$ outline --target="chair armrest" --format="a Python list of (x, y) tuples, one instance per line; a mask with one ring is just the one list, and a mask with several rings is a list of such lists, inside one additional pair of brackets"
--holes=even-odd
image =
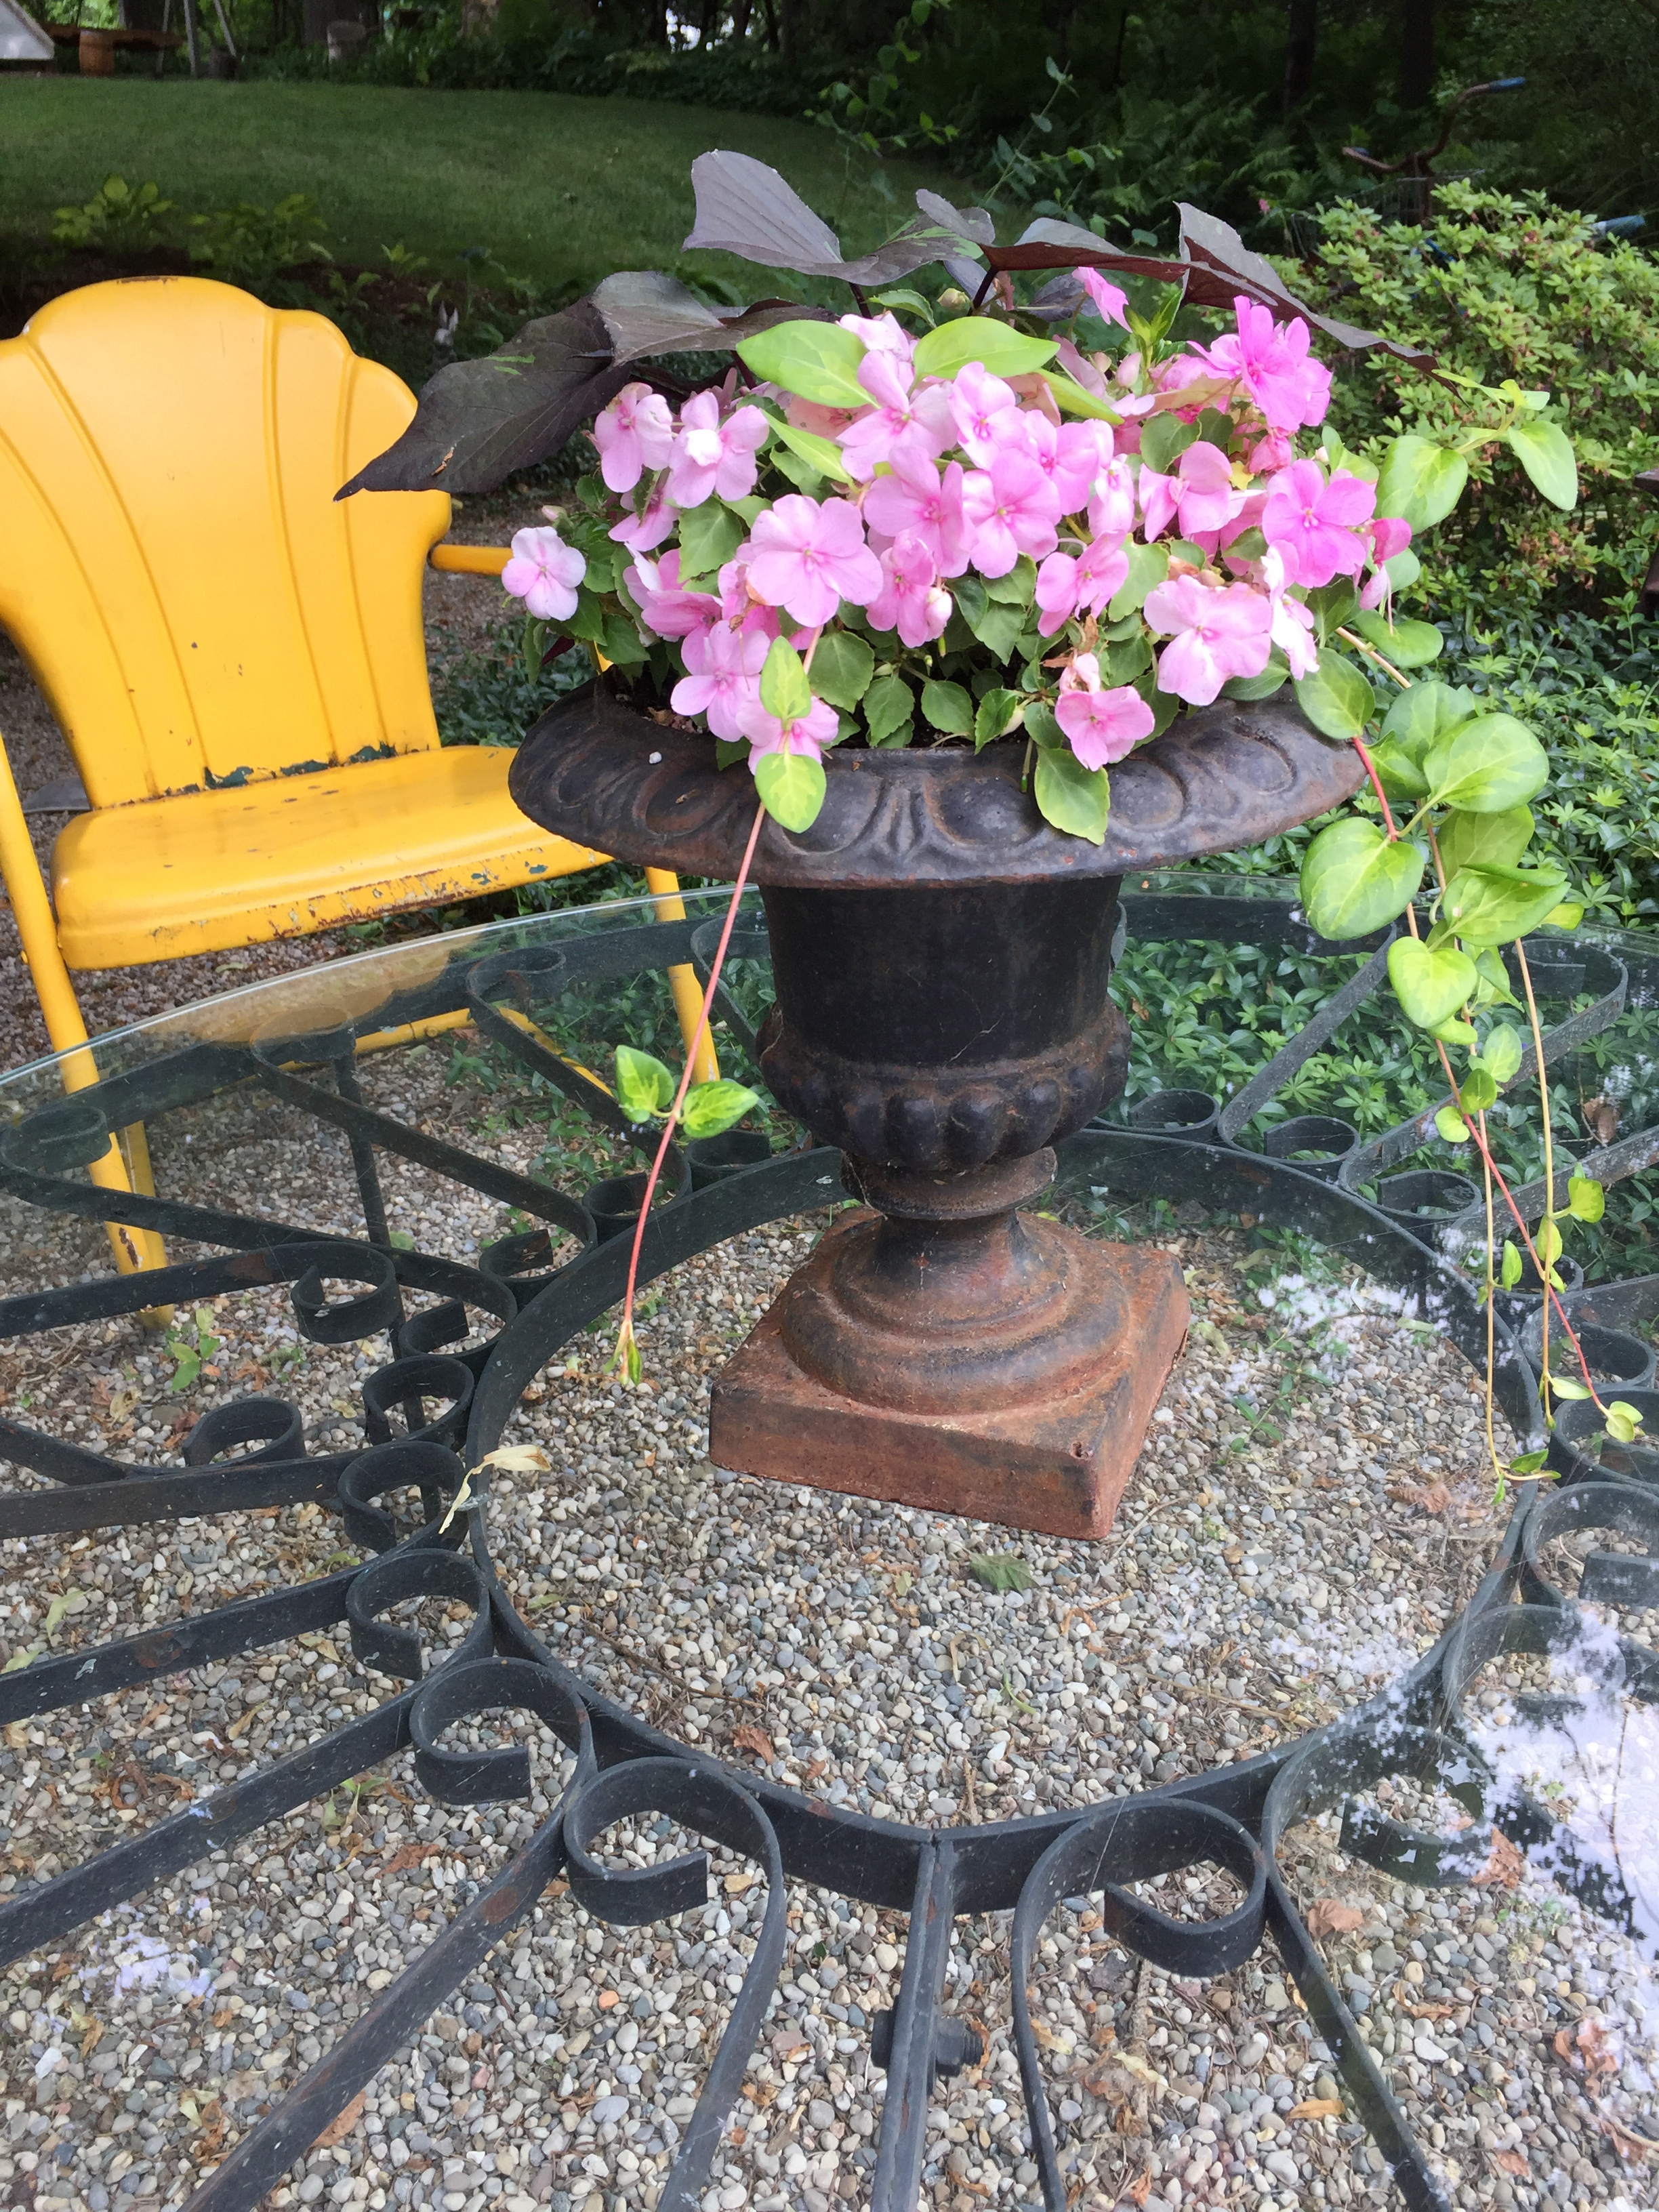
[(453, 544), (441, 542), (432, 547), (428, 559), (432, 568), (442, 572), (483, 576), (499, 576), (512, 557), (510, 548)]

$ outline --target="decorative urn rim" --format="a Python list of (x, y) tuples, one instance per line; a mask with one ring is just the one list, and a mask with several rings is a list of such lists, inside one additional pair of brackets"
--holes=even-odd
[[(1049, 826), (1022, 784), (1023, 748), (1002, 742), (976, 754), (958, 748), (836, 749), (825, 755), (826, 798), (816, 822), (796, 834), (766, 818), (750, 873), (763, 886), (842, 889), (1114, 878), (1255, 843), (1329, 811), (1354, 793), (1364, 772), (1352, 748), (1322, 738), (1295, 706), (1225, 702), (1185, 714), (1163, 735), (1111, 769), (1112, 812), (1100, 847)], [(740, 768), (718, 769), (709, 738), (659, 724), (643, 709), (598, 684), (557, 703), (527, 732), (511, 769), (508, 790), (523, 813), (544, 829), (626, 861), (729, 880), (736, 877), (757, 804), (752, 781)]]

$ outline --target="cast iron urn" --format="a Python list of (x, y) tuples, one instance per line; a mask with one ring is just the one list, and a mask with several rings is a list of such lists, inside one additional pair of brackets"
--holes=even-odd
[[(1109, 1528), (1188, 1322), (1180, 1269), (1165, 1252), (1091, 1239), (1031, 1211), (1054, 1177), (1054, 1144), (1087, 1124), (1124, 1086), (1128, 1031), (1108, 994), (1121, 876), (1266, 838), (1348, 797), (1362, 774), (1352, 750), (1327, 744), (1294, 709), (1271, 703), (1194, 712), (1112, 771), (1111, 824), (1100, 848), (1052, 830), (1021, 786), (1021, 749), (831, 751), (823, 810), (805, 833), (765, 824), (753, 867), (768, 918), (776, 1000), (761, 1030), (762, 1072), (775, 1097), (823, 1144), (841, 1150), (842, 1183), (861, 1206), (831, 1227), (716, 1380), (711, 1403), (710, 1455), (724, 1468), (1074, 1537)], [(511, 777), (514, 799), (544, 828), (635, 863), (734, 878), (757, 803), (745, 773), (716, 770), (708, 741), (667, 729), (597, 687), (553, 708), (524, 741)]]

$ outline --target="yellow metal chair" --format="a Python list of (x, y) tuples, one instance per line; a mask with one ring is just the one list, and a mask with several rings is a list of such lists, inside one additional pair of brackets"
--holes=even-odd
[[(606, 856), (537, 830), (508, 797), (509, 748), (440, 747), (428, 681), (421, 600), (422, 567), (499, 574), (505, 550), (442, 546), (451, 502), (442, 492), (334, 499), (336, 489), (408, 425), (416, 401), (390, 370), (356, 356), (336, 326), (313, 313), (272, 310), (237, 289), (191, 277), (101, 283), (58, 298), (0, 349), (0, 616), (56, 713), (92, 804), (57, 840), (49, 902), (0, 742), (0, 862), (52, 1046), (64, 1051), (88, 1039), (70, 970), (132, 965), (295, 935), (592, 867)], [(108, 1188), (148, 1187), (141, 1146), (125, 1164), (115, 1146), (94, 1174)], [(153, 1261), (155, 1239), (125, 1231), (123, 1266)], [(674, 976), (683, 1027), (694, 1019), (695, 977)], [(64, 1065), (70, 1086), (97, 1079), (89, 1053)], [(650, 889), (672, 897), (675, 878), (653, 874)]]

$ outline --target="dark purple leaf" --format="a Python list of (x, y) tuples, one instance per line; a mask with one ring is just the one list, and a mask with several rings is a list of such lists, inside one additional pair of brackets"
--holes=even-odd
[(1177, 204), (1181, 218), (1182, 250), (1195, 265), (1206, 266), (1236, 282), (1235, 289), (1273, 308), (1301, 316), (1346, 349), (1358, 350), (1380, 347), (1413, 366), (1432, 367), (1436, 357), (1431, 351), (1370, 333), (1339, 319), (1321, 315), (1290, 294), (1267, 261), (1245, 246), (1238, 234), (1224, 222), (1185, 204)]
[(1432, 367), (1432, 353), (1370, 333), (1311, 309), (1286, 289), (1266, 259), (1249, 249), (1231, 226), (1184, 204), (1177, 204), (1182, 216), (1182, 258), (1152, 257), (1117, 252), (1079, 226), (1048, 218), (1032, 223), (1012, 246), (986, 248), (987, 263), (997, 270), (1091, 267), (1183, 286), (1190, 305), (1225, 311), (1241, 294), (1282, 315), (1298, 315), (1348, 350), (1381, 347), (1413, 366)]
[(890, 283), (939, 260), (951, 245), (980, 245), (980, 232), (992, 228), (982, 210), (957, 210), (935, 195), (917, 196), (924, 215), (874, 252), (850, 261), (842, 258), (839, 240), (773, 168), (746, 155), (720, 149), (700, 155), (691, 167), (697, 216), (684, 247), (728, 252), (761, 265), (863, 285)]
[(957, 209), (942, 197), (924, 189), (915, 194), (916, 204), (922, 215), (940, 229), (952, 236), (986, 248), (994, 243), (994, 224), (992, 216), (982, 208)]
[(628, 380), (629, 370), (611, 364), (610, 339), (599, 310), (586, 298), (552, 316), (532, 320), (505, 346), (491, 356), (445, 366), (422, 387), (415, 419), (395, 443), (362, 470), (336, 495), (342, 498), (362, 490), (443, 489), (458, 494), (488, 493), (511, 473), (555, 452)]
[(743, 311), (721, 312), (708, 306), (677, 279), (659, 271), (620, 272), (601, 282), (591, 296), (607, 328), (616, 365), (671, 351), (730, 351), (744, 340), (781, 321), (822, 319), (827, 312), (779, 300), (764, 300)]
[(843, 267), (839, 241), (775, 170), (751, 157), (733, 152), (716, 150), (703, 154), (694, 161), (691, 173), (696, 197), (696, 221), (684, 248), (726, 251), (765, 266), (793, 269), (801, 273), (835, 275)]

